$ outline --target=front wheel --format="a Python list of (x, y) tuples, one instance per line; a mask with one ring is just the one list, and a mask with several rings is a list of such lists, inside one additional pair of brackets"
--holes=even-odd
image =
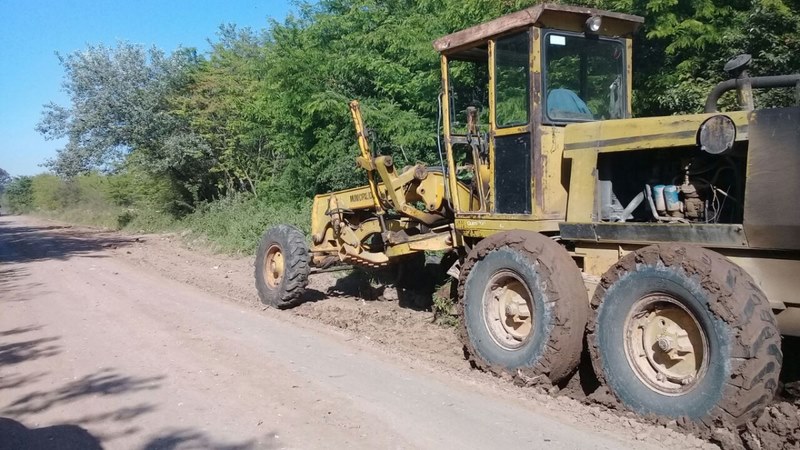
[(274, 307), (283, 309), (295, 306), (302, 301), (301, 297), (308, 283), (309, 267), (309, 251), (303, 233), (296, 228), (286, 225), (280, 225), (270, 229), (263, 235), (257, 252), (255, 264), (255, 273), (256, 287), (262, 303)]
[(605, 274), (592, 300), (593, 318), (590, 322), (587, 338), (596, 374), (625, 406), (638, 413), (675, 417), (684, 416), (697, 421), (719, 418), (738, 424), (756, 416), (771, 400), (777, 387), (782, 358), (776, 320), (764, 295), (746, 273), (717, 253), (701, 248), (674, 244), (649, 246), (625, 256)]

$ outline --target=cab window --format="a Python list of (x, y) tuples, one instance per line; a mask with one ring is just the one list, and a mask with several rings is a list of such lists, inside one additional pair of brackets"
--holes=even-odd
[(617, 119), (626, 117), (626, 91), (624, 51), (625, 47), (621, 41), (596, 37), (556, 32), (545, 33), (544, 46), (545, 78), (544, 82), (545, 92), (544, 98), (546, 118), (553, 122), (567, 122)]

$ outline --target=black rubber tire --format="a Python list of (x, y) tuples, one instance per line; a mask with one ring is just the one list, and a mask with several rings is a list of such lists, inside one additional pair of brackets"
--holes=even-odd
[[(499, 233), (483, 240), (475, 246), (467, 257), (461, 270), (458, 292), (460, 300), (457, 309), (460, 320), (460, 332), (465, 354), (475, 367), (501, 375), (509, 375), (522, 384), (546, 382), (556, 383), (575, 371), (579, 362), (583, 343), (583, 335), (588, 315), (588, 298), (579, 269), (565, 249), (548, 237), (535, 232), (513, 231)], [(499, 345), (492, 337), (484, 316), (483, 299), (485, 288), (492, 276), (500, 270), (510, 270), (516, 273), (532, 295), (534, 325), (532, 333), (521, 347), (510, 350)]]
[[(592, 300), (592, 317), (587, 328), (587, 339), (595, 373), (624, 406), (640, 414), (653, 414), (669, 417), (684, 417), (711, 426), (717, 418), (738, 425), (756, 417), (772, 399), (777, 388), (782, 359), (777, 322), (766, 298), (747, 273), (718, 253), (698, 247), (675, 244), (665, 244), (645, 247), (624, 257), (604, 274)], [(626, 318), (638, 300), (651, 293), (665, 293), (681, 303), (695, 318), (707, 337), (709, 361), (705, 374), (690, 391), (677, 395), (666, 395), (647, 386), (636, 374), (625, 354), (624, 346)]]
[[(256, 256), (255, 267), (255, 283), (261, 302), (266, 305), (281, 309), (290, 308), (302, 302), (302, 296), (308, 283), (309, 269), (309, 251), (304, 234), (299, 230), (291, 226), (285, 225), (279, 225), (266, 231), (262, 237)], [(284, 256), (284, 274), (277, 286), (271, 287), (265, 279), (263, 270), (268, 250), (276, 245)]]

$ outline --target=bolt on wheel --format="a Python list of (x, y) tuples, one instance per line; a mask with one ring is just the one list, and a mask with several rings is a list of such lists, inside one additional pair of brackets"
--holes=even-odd
[(707, 338), (697, 319), (678, 299), (666, 294), (654, 293), (641, 298), (633, 307), (625, 322), (625, 354), (637, 377), (651, 389), (665, 395), (681, 395), (693, 389), (707, 371), (709, 355)]
[(514, 271), (503, 270), (496, 273), (490, 278), (483, 295), (484, 318), (491, 336), (496, 343), (507, 350), (513, 350), (523, 345), (532, 333), (533, 329), (533, 297), (526, 285)]

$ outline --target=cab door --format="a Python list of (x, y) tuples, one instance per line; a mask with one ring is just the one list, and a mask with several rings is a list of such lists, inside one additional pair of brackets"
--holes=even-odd
[(498, 38), (490, 42), (489, 48), (490, 58), (490, 115), (491, 157), (493, 161), (493, 212), (500, 214), (517, 214), (528, 215), (532, 213), (532, 169), (530, 66), (531, 39), (529, 29), (521, 32)]

